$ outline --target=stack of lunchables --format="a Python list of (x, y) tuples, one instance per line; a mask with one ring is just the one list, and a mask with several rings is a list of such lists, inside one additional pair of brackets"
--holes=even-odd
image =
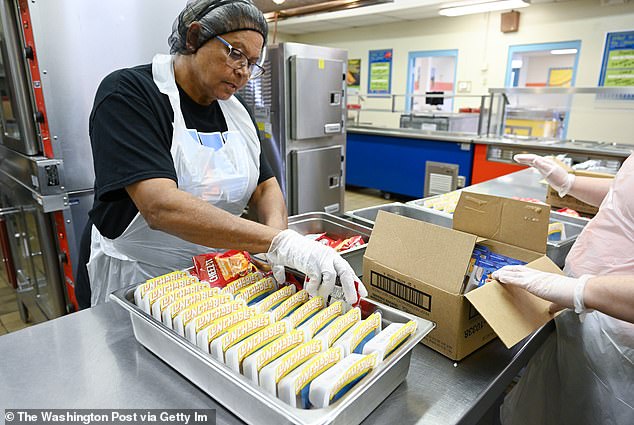
[(278, 285), (273, 276), (257, 270), (251, 263), (247, 253), (233, 251), (229, 253), (198, 256), (198, 267), (194, 267), (197, 277), (185, 272), (174, 272), (149, 280), (135, 288), (135, 303), (147, 313), (234, 371), (243, 375), (256, 385), (294, 407), (305, 408), (323, 408), (336, 401), (398, 348), (416, 329), (416, 323), (391, 324), (382, 330), (382, 315), (377, 311), (363, 320), (360, 307), (352, 307), (336, 297), (310, 297), (306, 291), (292, 284)]

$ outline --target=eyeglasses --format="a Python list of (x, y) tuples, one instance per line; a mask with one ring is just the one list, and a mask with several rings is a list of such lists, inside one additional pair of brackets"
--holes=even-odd
[(249, 80), (255, 79), (264, 74), (265, 70), (257, 63), (250, 62), (245, 54), (238, 49), (235, 48), (220, 36), (215, 37), (229, 49), (227, 56), (226, 64), (230, 67), (237, 70), (246, 67), (249, 73)]

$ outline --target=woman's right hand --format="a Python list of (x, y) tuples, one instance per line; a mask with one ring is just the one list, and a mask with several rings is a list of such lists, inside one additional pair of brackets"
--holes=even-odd
[(276, 266), (285, 265), (304, 273), (309, 279), (305, 289), (312, 295), (318, 295), (326, 297), (331, 293), (335, 285), (336, 278), (340, 277), (345, 300), (351, 304), (357, 303), (357, 289), (361, 297), (367, 296), (367, 291), (350, 266), (335, 250), (318, 242), (311, 240), (292, 230), (284, 230), (274, 237), (266, 257), (275, 270)]

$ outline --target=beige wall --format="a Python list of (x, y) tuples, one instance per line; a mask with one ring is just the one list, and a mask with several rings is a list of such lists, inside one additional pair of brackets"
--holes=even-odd
[[(517, 33), (504, 34), (500, 32), (500, 13), (496, 12), (458, 17), (440, 17), (414, 21), (354, 28), (347, 30), (284, 36), (284, 41), (288, 41), (344, 48), (349, 51), (349, 58), (362, 58), (361, 88), (363, 93), (367, 90), (368, 50), (393, 48), (392, 94), (403, 94), (406, 90), (408, 53), (414, 51), (459, 49), (456, 81), (472, 81), (472, 94), (484, 94), (489, 87), (503, 87), (509, 46), (526, 44), (581, 40), (581, 48), (575, 86), (597, 86), (606, 33), (621, 30), (634, 30), (634, 4), (611, 6), (601, 6), (599, 0), (578, 0), (545, 4), (536, 4), (521, 10), (520, 29)], [(610, 133), (604, 138), (623, 143), (634, 143), (634, 139), (626, 132), (619, 132), (620, 125), (609, 118)], [(612, 108), (610, 114), (627, 123), (631, 122), (633, 111), (628, 104)], [(574, 132), (576, 136), (583, 133), (588, 120), (581, 120)], [(373, 117), (369, 120), (377, 122), (380, 118)]]

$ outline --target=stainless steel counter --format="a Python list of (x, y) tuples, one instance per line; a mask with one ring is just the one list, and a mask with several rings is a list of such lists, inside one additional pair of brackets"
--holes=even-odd
[(513, 197), (533, 198), (544, 202), (546, 201), (547, 185), (541, 182), (543, 178), (539, 172), (531, 168), (527, 168), (516, 172), (464, 188), (463, 190), (473, 192), (512, 198)]
[[(134, 339), (128, 314), (111, 302), (101, 306), (63, 317), (0, 337), (0, 408), (216, 408), (218, 424), (239, 424), (238, 419), (144, 348)], [(454, 362), (420, 344), (415, 350), (407, 380), (365, 420), (366, 424), (381, 424), (398, 422), (402, 424), (432, 424), (475, 423), (494, 403), (516, 374), (526, 363), (532, 354), (554, 328), (551, 323), (509, 351), (497, 340), (493, 341), (454, 366)]]

